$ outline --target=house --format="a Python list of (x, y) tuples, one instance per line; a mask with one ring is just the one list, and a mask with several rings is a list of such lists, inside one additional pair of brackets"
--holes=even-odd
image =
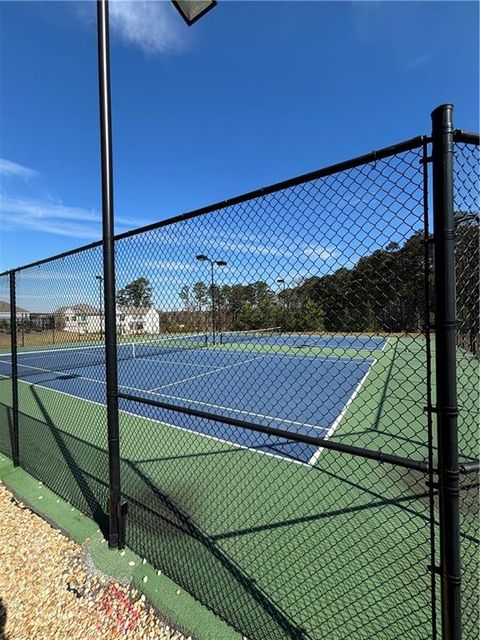
[(124, 335), (141, 333), (148, 334), (160, 334), (160, 319), (158, 311), (152, 307), (124, 307), (118, 306), (116, 310), (117, 318), (117, 330), (120, 334)]
[(55, 328), (54, 324), (54, 320), (55, 316), (51, 313), (33, 312), (30, 315), (30, 326), (34, 331), (38, 331), (51, 330)]
[[(55, 312), (55, 324), (60, 330), (82, 334), (97, 334), (104, 331), (104, 314), (97, 308), (87, 304), (78, 304), (59, 308)], [(116, 310), (117, 332), (122, 335), (141, 334), (158, 334), (160, 330), (159, 314), (153, 307), (122, 307), (118, 306)]]
[[(0, 301), (0, 324), (9, 324), (10, 320), (10, 302)], [(30, 312), (18, 306), (16, 308), (16, 317), (17, 321), (29, 322), (30, 318)]]
[(104, 328), (104, 318), (99, 309), (87, 304), (77, 304), (75, 305), (61, 307), (54, 312), (56, 326), (61, 330), (68, 332), (74, 332), (79, 334), (100, 333)]

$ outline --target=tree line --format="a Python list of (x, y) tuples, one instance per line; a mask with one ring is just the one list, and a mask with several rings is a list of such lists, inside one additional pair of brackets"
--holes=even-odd
[[(368, 255), (362, 257), (351, 267), (341, 267), (331, 274), (310, 276), (279, 291), (275, 291), (263, 280), (242, 284), (211, 286), (202, 281), (183, 286), (178, 292), (182, 311), (162, 312), (165, 331), (176, 331), (180, 325), (184, 331), (210, 330), (212, 326), (212, 300), (215, 307), (215, 330), (243, 330), (279, 327), (284, 331), (299, 332), (421, 332), (426, 322), (430, 321), (434, 303), (434, 262), (431, 236), (427, 242), (427, 252), (423, 230), (414, 232), (402, 244), (392, 242)], [(470, 212), (456, 212), (456, 256), (459, 335), (464, 337), (471, 351), (477, 351), (479, 328), (478, 299), (479, 286), (479, 216)], [(117, 293), (117, 302), (123, 306), (152, 307), (152, 288), (147, 278), (138, 278)]]
[[(178, 292), (185, 312), (205, 314), (211, 309), (213, 295), (215, 303), (217, 328), (232, 330), (245, 330), (279, 326), (285, 331), (402, 332), (421, 332), (426, 322), (431, 320), (434, 302), (434, 283), (433, 279), (434, 261), (430, 237), (427, 242), (431, 247), (426, 253), (424, 230), (415, 232), (401, 245), (393, 241), (369, 255), (360, 258), (352, 268), (342, 267), (328, 275), (313, 275), (280, 291), (275, 291), (264, 281), (260, 280), (247, 284), (226, 285), (211, 287), (200, 281), (191, 287), (185, 286)], [(480, 284), (478, 247), (479, 239), (479, 215), (458, 212), (456, 240), (457, 295), (460, 335), (479, 336), (478, 292)], [(425, 312), (427, 295), (429, 311)]]

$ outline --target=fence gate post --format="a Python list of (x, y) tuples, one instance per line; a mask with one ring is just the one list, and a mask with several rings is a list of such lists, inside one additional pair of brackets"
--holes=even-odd
[(438, 457), (440, 534), (442, 621), (442, 636), (444, 640), (461, 640), (461, 591), (459, 500), (459, 467), (458, 463), (456, 357), (456, 292), (455, 269), (455, 237), (453, 175), (454, 142), (453, 137), (453, 105), (445, 104), (432, 111), (432, 157), (435, 269), (435, 335)]
[(14, 466), (19, 466), (19, 445), (18, 422), (18, 379), (17, 356), (16, 305), (16, 278), (15, 271), (10, 271), (9, 275), (10, 295), (10, 332), (11, 354), (11, 369), (12, 391), (12, 417), (11, 446), (12, 458)]
[(121, 501), (121, 481), (119, 427), (118, 388), (115, 293), (115, 261), (112, 143), (111, 109), (110, 102), (110, 82), (108, 0), (97, 0), (97, 34), (99, 78), (100, 128), (101, 137), (102, 200), (103, 251), (104, 281), (105, 317), (106, 389), (109, 463), (109, 536), (108, 543), (111, 548), (122, 548), (125, 543), (125, 525), (126, 503)]

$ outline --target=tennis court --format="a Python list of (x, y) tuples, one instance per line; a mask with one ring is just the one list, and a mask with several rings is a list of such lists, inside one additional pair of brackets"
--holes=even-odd
[[(429, 638), (428, 577), (425, 573), (428, 510), (418, 490), (422, 476), (412, 476), (374, 462), (306, 448), (298, 443), (277, 443), (265, 436), (243, 430), (131, 402), (121, 402), (122, 488), (129, 505), (127, 544), (201, 600), (213, 597), (221, 616), (232, 618), (259, 638), (342, 638), (346, 627), (358, 638), (392, 640), (404, 615), (414, 616), (418, 640)], [(345, 348), (356, 336), (337, 346), (346, 336), (326, 338), (328, 346), (301, 348), (299, 336), (290, 336), (275, 346), (265, 343), (266, 338), (198, 343), (199, 337), (159, 353), (158, 345), (137, 343), (119, 345), (119, 382), (144, 397), (177, 396), (175, 403), (198, 407), (212, 399), (225, 409), (208, 408), (212, 412), (238, 416), (237, 411), (251, 410), (264, 416), (253, 421), (299, 430), (288, 410), (305, 397), (300, 421), (320, 428), (324, 435), (334, 426), (337, 441), (423, 457), (428, 452), (420, 436), (424, 419), (420, 401), (424, 393), (421, 362), (423, 342), (407, 338), (376, 341), (374, 350), (364, 349), (370, 339), (365, 335), (359, 351)], [(92, 513), (100, 522), (108, 494), (107, 473), (105, 386), (99, 382), (104, 374), (100, 347), (22, 352), (19, 356), (20, 453), (23, 466), (85, 513)], [(362, 616), (353, 617), (347, 604), (360, 583), (367, 586), (369, 605), (382, 608), (383, 618), (373, 626)], [(415, 561), (418, 590), (415, 594), (415, 612), (401, 572), (384, 579), (386, 554), (398, 563)], [(409, 409), (393, 421), (390, 416), (400, 402)], [(322, 574), (322, 598), (318, 597), (316, 575)], [(368, 560), (351, 567), (360, 551)], [(1, 395), (6, 399), (11, 383), (6, 380)], [(406, 504), (399, 498), (408, 488), (409, 496)], [(0, 361), (8, 369), (8, 353)], [(377, 552), (368, 551), (374, 538)], [(296, 590), (284, 588), (295, 583)]]
[[(477, 295), (478, 289), (478, 224), (469, 213), (457, 221), (456, 242), (458, 309), (457, 343), (458, 451), (462, 469), (459, 484), (461, 528), (457, 536), (442, 536), (447, 511), (457, 510), (446, 482), (453, 481), (447, 457), (438, 455), (440, 436), (444, 452), (455, 452), (452, 406), (444, 404), (447, 378), (454, 376), (452, 352), (443, 346), (453, 337), (432, 304), (449, 289), (431, 237), (451, 231), (428, 212), (428, 176), (429, 144), (424, 135), (390, 148), (115, 237), (117, 295), (127, 301), (117, 306), (118, 382), (109, 375), (110, 391), (119, 399), (118, 436), (106, 403), (105, 351), (102, 342), (102, 243), (96, 243), (2, 274), (0, 300), (10, 300), (10, 344), (0, 356), (0, 453), (17, 459), (19, 466), (96, 522), (106, 538), (113, 530), (108, 518), (125, 527), (125, 544), (247, 637), (258, 640), (397, 640), (400, 634), (413, 640), (432, 640), (442, 617), (439, 582), (457, 592), (457, 574), (437, 565), (440, 559), (461, 553), (464, 638), (473, 639), (478, 628), (478, 481), (478, 420), (479, 352)], [(468, 191), (478, 160), (477, 139), (462, 131), (456, 146), (457, 211), (474, 210)], [(18, 343), (18, 385), (7, 351), (14, 350)], [(114, 482), (122, 494), (110, 501)], [(27, 309), (29, 322), (15, 319)]]
[[(231, 417), (294, 432), (326, 438), (332, 435), (352, 400), (362, 387), (375, 360), (374, 353), (384, 348), (386, 341), (377, 337), (293, 335), (257, 331), (221, 334), (213, 343), (212, 336), (202, 335), (152, 339), (120, 344), (118, 348), (119, 368), (119, 384), (121, 391), (188, 408), (208, 411), (219, 416)], [(98, 346), (82, 346), (70, 348), (24, 351), (19, 354), (18, 369), (19, 379), (31, 385), (44, 387), (71, 396), (98, 403), (105, 403), (105, 372), (103, 348)], [(235, 445), (313, 465), (319, 454), (314, 446), (286, 441), (277, 437), (265, 435), (260, 438), (256, 433), (206, 420), (193, 421), (187, 415), (122, 400), (120, 406), (122, 410)], [(8, 375), (9, 353), (0, 358), (3, 375)]]

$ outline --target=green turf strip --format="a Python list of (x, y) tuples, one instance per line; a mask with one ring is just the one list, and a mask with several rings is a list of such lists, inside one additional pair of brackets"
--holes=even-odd
[[(129, 503), (127, 534), (129, 546), (249, 637), (274, 640), (292, 637), (395, 640), (400, 637), (431, 639), (431, 617), (428, 496), (424, 475), (328, 450), (322, 451), (314, 469), (240, 448), (128, 414), (120, 414), (123, 492)], [(25, 468), (98, 522), (105, 524), (107, 463), (105, 407), (43, 388), (19, 383), (21, 460)], [(373, 354), (378, 357), (360, 391), (332, 436), (335, 440), (422, 460), (427, 458), (427, 421), (425, 412), (425, 345), (422, 339), (391, 339), (385, 351)], [(466, 529), (461, 545), (465, 569), (465, 639), (476, 638), (477, 611), (474, 603), (478, 593), (473, 500), (464, 500), (461, 517)], [(459, 357), (460, 393), (463, 403), (460, 424), (461, 443), (467, 442), (470, 453), (478, 447), (471, 390), (472, 374), (478, 376), (478, 368), (465, 356)], [(7, 386), (0, 381), (7, 405)]]
[(241, 636), (206, 609), (165, 575), (159, 575), (156, 569), (149, 564), (144, 564), (142, 558), (127, 548), (122, 554), (117, 550), (110, 550), (96, 523), (76, 509), (22, 469), (14, 468), (10, 460), (0, 454), (0, 479), (14, 494), (17, 499), (27, 505), (51, 524), (82, 545), (98, 570), (114, 579), (130, 583), (143, 593), (164, 619), (177, 629), (200, 640), (241, 640)]

